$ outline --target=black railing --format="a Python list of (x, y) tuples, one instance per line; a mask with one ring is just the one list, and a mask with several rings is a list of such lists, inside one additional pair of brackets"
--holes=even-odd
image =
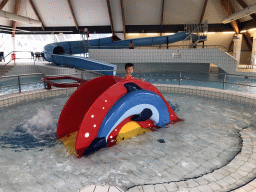
[[(186, 85), (183, 80), (195, 81), (208, 82), (216, 82), (222, 84), (222, 89), (225, 90), (225, 86), (229, 84), (232, 85), (247, 87), (256, 87), (256, 76), (250, 76), (240, 75), (221, 73), (196, 73), (186, 72), (176, 71), (170, 73), (175, 74), (176, 77), (168, 77), (168, 75), (162, 76), (157, 76), (154, 80), (164, 79), (177, 80), (179, 85)], [(18, 87), (18, 92), (21, 93), (22, 91), (22, 86), (32, 84), (42, 83), (41, 78), (55, 76), (73, 76), (78, 77), (82, 79), (86, 79), (90, 80), (91, 78), (86, 74), (87, 72), (93, 74), (97, 76), (103, 76), (102, 72), (105, 71), (116, 71), (114, 70), (83, 70), (79, 73), (67, 74), (49, 75), (45, 75), (41, 73), (37, 73), (25, 74), (18, 75), (4, 76), (0, 77), (0, 95), (1, 93), (1, 89), (3, 88)], [(239, 77), (245, 79), (255, 79), (255, 85), (253, 85), (242, 83), (228, 82), (227, 79), (228, 76), (232, 76)], [(192, 74), (201, 75), (211, 75), (218, 76), (222, 79), (220, 80), (204, 80), (197, 78), (190, 78), (188, 74), (188, 73), (192, 76), (194, 75)], [(22, 78), (25, 77), (32, 77), (32, 76), (40, 78), (38, 81), (31, 81), (27, 83), (22, 83)], [(136, 76), (141, 79), (147, 79), (144, 77), (149, 75), (149, 74), (142, 71), (139, 71), (133, 74)], [(14, 78), (16, 83), (12, 83), (12, 85), (4, 85), (8, 79)], [(158, 73), (163, 73), (160, 71), (158, 71)], [(46, 88), (46, 86), (44, 83), (44, 88)], [(117, 76), (124, 77), (120, 75), (119, 75)], [(155, 70), (151, 72), (156, 72)], [(68, 81), (65, 83), (69, 83)], [(64, 83), (66, 82), (61, 82)]]

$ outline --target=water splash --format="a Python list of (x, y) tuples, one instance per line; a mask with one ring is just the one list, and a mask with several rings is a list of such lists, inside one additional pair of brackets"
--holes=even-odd
[(168, 102), (168, 103), (174, 112), (180, 111), (179, 110), (179, 105), (174, 101), (170, 99), (166, 101)]
[(7, 133), (3, 134), (0, 138), (0, 146), (3, 148), (23, 148), (27, 149), (31, 148), (47, 146), (50, 147), (56, 144), (56, 133), (57, 125), (56, 127), (57, 121), (52, 118), (51, 111), (52, 111), (51, 106), (46, 106), (45, 109), (38, 109), (37, 114), (32, 117), (31, 119), (25, 120), (25, 123), (17, 126), (15, 127), (14, 131)]
[(37, 138), (43, 135), (57, 131), (56, 130), (56, 129), (54, 121), (51, 115), (51, 110), (52, 112), (51, 106), (46, 106), (45, 109), (38, 109), (37, 114), (30, 119), (26, 121), (26, 122), (23, 126), (24, 129), (26, 129), (26, 132), (32, 135)]

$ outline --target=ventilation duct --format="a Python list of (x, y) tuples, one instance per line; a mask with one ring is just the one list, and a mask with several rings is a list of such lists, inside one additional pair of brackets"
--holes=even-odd
[(256, 4), (249, 6), (238, 12), (230, 15), (221, 22), (225, 24), (226, 24), (238, 19), (239, 19), (252, 14), (256, 12)]
[(0, 17), (1, 17), (5, 18), (9, 20), (13, 20), (19, 22), (26, 23), (36, 26), (42, 26), (42, 23), (40, 21), (26, 17), (14, 14), (15, 13), (12, 13), (0, 10)]

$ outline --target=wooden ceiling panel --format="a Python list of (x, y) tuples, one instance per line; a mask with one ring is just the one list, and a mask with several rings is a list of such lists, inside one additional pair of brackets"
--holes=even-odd
[[(122, 0), (124, 9), (125, 19), (125, 25), (127, 26), (146, 25), (150, 27), (151, 25), (156, 26), (161, 26), (162, 0)], [(162, 24), (163, 28), (167, 25), (182, 25), (192, 20), (198, 22), (201, 16), (205, 0), (165, 0), (164, 9), (164, 15)], [(79, 27), (101, 26), (109, 28), (110, 22), (107, 4), (107, 0), (71, 0), (75, 16)], [(76, 27), (67, 0), (33, 0), (35, 6), (46, 28), (49, 27)], [(223, 20), (227, 15), (221, 6), (218, 0), (208, 0), (202, 22), (208, 21), (209, 24), (221, 24)], [(120, 32), (124, 29), (121, 9), (120, 0), (109, 0), (111, 9), (114, 31), (116, 32)], [(28, 0), (22, 0), (19, 14), (36, 20), (37, 18)], [(15, 0), (9, 0), (2, 10), (12, 12), (14, 11), (14, 4)], [(238, 0), (230, 0), (236, 12), (243, 9), (236, 1)], [(11, 26), (11, 21), (0, 17), (0, 25)], [(251, 5), (255, 4), (256, 0), (243, 0), (246, 4)], [(17, 23), (17, 27), (33, 27), (30, 25), (21, 23)], [(240, 21), (251, 19), (249, 16)], [(0, 0), (0, 4), (4, 1)]]
[[(18, 14), (19, 15), (31, 18), (37, 20), (38, 20), (37, 16), (36, 15), (31, 6), (31, 5), (28, 0), (23, 0), (21, 1), (20, 10)], [(17, 22), (17, 27), (24, 27), (28, 26), (28, 24), (19, 22)], [(33, 27), (33, 25), (29, 25), (32, 27)]]
[(124, 4), (125, 18), (126, 25), (160, 25), (161, 19), (162, 0), (141, 0), (140, 1), (136, 0), (123, 0)]
[(184, 24), (188, 21), (199, 21), (203, 4), (204, 4), (204, 0), (189, 0), (191, 1), (186, 0), (182, 0), (178, 1), (176, 0), (174, 1), (165, 1), (164, 18), (164, 24)]
[(101, 26), (110, 25), (108, 9), (106, 0), (73, 0), (72, 3), (74, 11), (76, 15), (77, 22), (79, 23), (79, 26)]
[(204, 17), (202, 22), (208, 21), (209, 24), (213, 24), (222, 23), (222, 21), (227, 15), (226, 13), (219, 2), (219, 0), (208, 0), (207, 6), (205, 12)]
[(59, 26), (75, 26), (69, 7), (68, 2), (65, 0), (49, 0), (45, 1), (37, 0), (33, 0), (34, 4), (37, 9), (38, 13), (41, 17), (41, 18), (44, 23), (46, 27)]

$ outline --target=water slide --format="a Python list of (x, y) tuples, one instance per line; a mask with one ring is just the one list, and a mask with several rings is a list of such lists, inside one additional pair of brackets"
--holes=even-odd
[[(152, 37), (123, 40), (114, 35), (115, 36), (105, 38), (97, 39), (86, 41), (72, 41), (58, 42), (46, 45), (43, 52), (44, 56), (47, 61), (52, 62), (58, 65), (71, 66), (69, 67), (81, 68), (89, 70), (116, 70), (116, 65), (88, 58), (82, 57), (74, 56), (74, 54), (88, 53), (89, 49), (118, 49), (128, 48), (129, 43), (133, 43), (135, 47), (140, 46), (151, 46), (155, 45), (168, 44), (183, 40), (189, 35), (184, 32), (180, 32), (173, 35), (167, 36)], [(106, 75), (115, 75), (115, 71), (103, 71), (102, 73)]]

